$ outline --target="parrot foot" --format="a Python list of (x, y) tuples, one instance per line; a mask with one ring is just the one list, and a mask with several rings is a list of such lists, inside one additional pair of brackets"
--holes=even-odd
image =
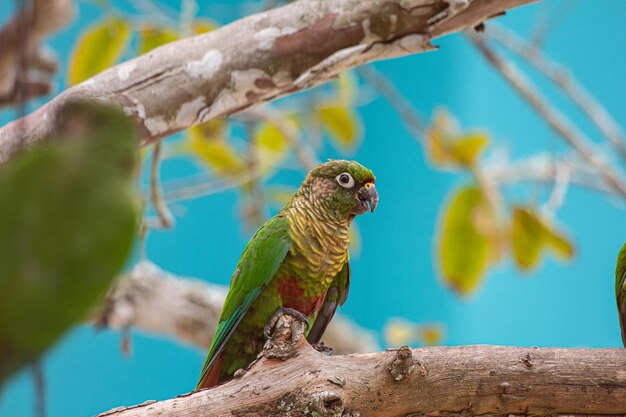
[(323, 354), (330, 355), (334, 354), (334, 349), (331, 347), (324, 344), (324, 342), (318, 342), (320, 343), (315, 343), (311, 345), (314, 349)]
[(283, 315), (290, 315), (303, 324), (305, 328), (305, 332), (308, 330), (309, 326), (308, 318), (302, 313), (294, 309), (290, 308), (278, 308), (272, 317), (269, 322), (264, 328), (263, 333), (266, 339), (270, 339), (273, 331), (279, 319)]
[(273, 316), (268, 324), (264, 329), (264, 334), (267, 339), (262, 352), (263, 356), (268, 359), (279, 359), (284, 360), (296, 355), (301, 341), (305, 340), (304, 336), (308, 327), (308, 321), (305, 315), (293, 309), (287, 308), (279, 308)]

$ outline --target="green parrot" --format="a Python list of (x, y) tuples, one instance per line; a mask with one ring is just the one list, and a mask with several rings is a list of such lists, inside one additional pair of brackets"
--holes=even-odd
[(618, 255), (615, 273), (615, 286), (617, 306), (621, 329), (622, 338), (624, 346), (626, 347), (626, 244), (625, 242)]
[(35, 361), (69, 329), (84, 320), (91, 308), (100, 301), (131, 253), (138, 225), (138, 204), (133, 189), (133, 176), (138, 165), (136, 132), (133, 124), (120, 109), (93, 103), (74, 102), (63, 107), (57, 118), (59, 137), (52, 137), (27, 151), (22, 151), (0, 168), (0, 383)]
[(378, 201), (374, 174), (355, 161), (332, 160), (314, 168), (307, 176), (296, 193), (280, 212), (262, 226), (254, 235), (245, 248), (231, 279), (230, 288), (197, 387), (198, 389), (211, 387), (231, 378), (238, 369), (247, 367), (257, 356), (264, 344), (264, 328), (279, 309), (289, 309), (307, 323), (307, 340), (311, 343), (318, 343), (337, 307), (345, 302), (349, 288), (350, 274), (348, 247), (349, 241), (349, 227), (354, 217), (376, 209)]

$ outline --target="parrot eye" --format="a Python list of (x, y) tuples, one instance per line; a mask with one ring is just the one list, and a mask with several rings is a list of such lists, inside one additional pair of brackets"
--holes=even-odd
[(355, 183), (353, 177), (348, 173), (341, 173), (343, 174), (339, 174), (336, 178), (336, 180), (342, 187), (347, 188), (351, 188), (353, 187)]

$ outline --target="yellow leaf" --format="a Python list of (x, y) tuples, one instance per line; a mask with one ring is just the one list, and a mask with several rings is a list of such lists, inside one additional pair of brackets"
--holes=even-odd
[(226, 122), (221, 117), (188, 129), (188, 138), (190, 150), (202, 161), (218, 174), (223, 175), (231, 175), (239, 173), (245, 169), (245, 162), (230, 145), (225, 139)]
[(397, 347), (410, 344), (415, 339), (415, 324), (401, 318), (390, 318), (384, 326), (384, 336), (387, 346)]
[(324, 105), (316, 109), (317, 115), (322, 125), (341, 147), (348, 148), (354, 148), (358, 143), (360, 139), (360, 126), (357, 114), (351, 109), (347, 107), (339, 105)]
[(566, 237), (552, 229), (549, 229), (548, 232), (549, 233), (546, 241), (549, 247), (551, 248), (554, 255), (561, 259), (568, 260), (572, 258), (575, 254), (575, 250), (574, 246), (570, 240)]
[(440, 344), (443, 340), (444, 336), (444, 328), (442, 324), (438, 323), (425, 323), (417, 324), (405, 319), (397, 317), (393, 317), (387, 321), (384, 327), (384, 334), (386, 345), (395, 347), (414, 344), (416, 341), (425, 346), (432, 346)]
[(337, 91), (338, 95), (337, 99), (338, 103), (348, 107), (353, 105), (356, 100), (358, 90), (358, 86), (357, 79), (352, 71), (348, 71), (341, 73), (337, 81)]
[(481, 192), (477, 187), (467, 186), (456, 191), (444, 213), (442, 227), (439, 233), (440, 241), (438, 254), (443, 277), (446, 283), (463, 296), (476, 290), (487, 269), (491, 256), (491, 241), (476, 223), (476, 219), (484, 217), (484, 212), (489, 210), (489, 206)]
[[(255, 143), (258, 148), (262, 169), (266, 169), (277, 164), (277, 163), (285, 158), (290, 146), (290, 142), (281, 129), (276, 124), (268, 122), (263, 122), (255, 134)], [(294, 120), (286, 119), (282, 122), (288, 126), (286, 127), (296, 131), (297, 125)]]
[(478, 159), (478, 158), (489, 143), (489, 138), (483, 134), (469, 134), (469, 135), (459, 138), (452, 143), (450, 147), (450, 155), (453, 162), (465, 167), (470, 167), (474, 166)]
[(434, 323), (432, 324), (423, 324), (419, 326), (419, 332), (422, 345), (427, 346), (433, 346), (441, 344), (444, 338), (444, 331), (443, 327), (439, 324)]
[(513, 210), (512, 243), (513, 257), (515, 262), (519, 269), (524, 270), (528, 270), (533, 268), (539, 263), (544, 242), (545, 237), (541, 223), (532, 211), (524, 208), (516, 207)]
[(140, 54), (143, 54), (149, 51), (165, 44), (179, 39), (178, 33), (171, 29), (153, 26), (148, 24), (148, 25), (143, 26), (139, 34)]
[(436, 165), (469, 168), (473, 167), (484, 150), (489, 143), (489, 139), (487, 135), (483, 133), (477, 133), (461, 134), (458, 129), (456, 120), (445, 111), (440, 110), (435, 115), (432, 123), (426, 134), (427, 147), (430, 158)]
[(512, 238), (513, 256), (517, 266), (522, 270), (529, 270), (538, 265), (543, 251), (548, 247), (559, 259), (570, 259), (574, 254), (574, 248), (572, 244), (565, 236), (553, 229), (550, 224), (532, 209), (521, 207), (514, 207), (513, 214), (513, 223)]
[(201, 19), (194, 22), (194, 33), (196, 34), (200, 34), (209, 32), (219, 28), (220, 25), (215, 22), (211, 20), (205, 19)]
[(120, 58), (128, 43), (131, 32), (129, 23), (120, 18), (108, 18), (87, 30), (82, 36), (75, 47), (69, 64), (68, 83), (73, 85), (77, 84), (89, 78), (110, 67)]

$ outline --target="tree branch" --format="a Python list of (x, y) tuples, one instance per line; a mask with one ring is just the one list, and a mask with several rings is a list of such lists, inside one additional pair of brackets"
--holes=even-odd
[[(49, 94), (52, 86), (46, 81), (35, 81), (24, 78), (30, 68), (46, 74), (56, 71), (56, 63), (41, 53), (40, 45), (45, 37), (69, 23), (72, 19), (74, 14), (74, 0), (31, 0), (30, 6), (18, 11), (13, 18), (0, 29), (0, 80), (0, 106), (26, 100), (31, 97)], [(25, 74), (20, 77), (20, 67), (25, 66), (22, 70)]]
[(407, 348), (376, 353), (344, 356), (326, 356), (312, 349), (301, 336), (304, 329), (292, 316), (281, 316), (259, 359), (247, 371), (238, 371), (234, 380), (212, 389), (187, 394), (162, 402), (149, 402), (129, 408), (117, 408), (98, 417), (201, 416), (373, 416), (381, 417), (404, 416), (490, 416), (623, 415), (626, 411), (626, 355), (625, 349), (551, 349), (487, 346)]
[[(103, 304), (91, 319), (97, 326), (123, 330), (133, 327), (152, 333), (168, 336), (205, 349), (209, 348), (227, 291), (225, 287), (206, 283), (199, 280), (179, 278), (161, 270), (150, 262), (142, 261), (130, 273), (120, 279)], [(378, 346), (372, 333), (360, 327), (348, 319), (340, 315), (333, 320), (325, 334), (324, 342), (340, 353), (367, 352), (378, 350)]]
[(6, 160), (19, 149), (52, 135), (56, 130), (58, 109), (70, 100), (89, 99), (118, 104), (137, 121), (144, 143), (153, 142), (173, 133), (216, 117), (240, 112), (248, 107), (324, 83), (342, 71), (369, 62), (431, 50), (430, 40), (454, 32), (472, 27), (511, 8), (537, 1), (533, 0), (473, 0), (460, 9), (453, 7), (441, 17), (451, 0), (310, 0), (293, 2), (282, 7), (246, 17), (214, 31), (165, 45), (137, 58), (114, 67), (66, 91), (32, 114), (0, 129), (0, 162)]

